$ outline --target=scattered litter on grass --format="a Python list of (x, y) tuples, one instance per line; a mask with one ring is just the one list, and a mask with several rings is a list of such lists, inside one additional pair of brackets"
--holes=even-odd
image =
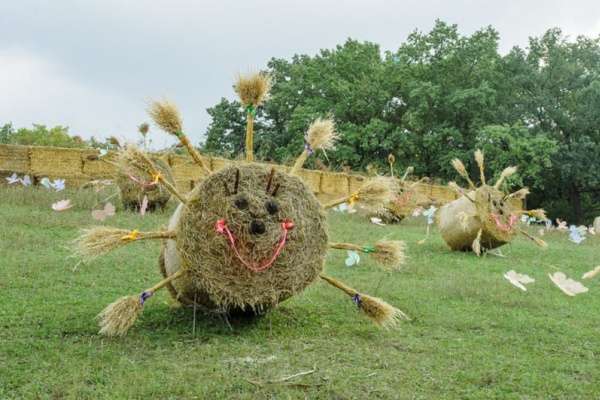
[(52, 204), (51, 208), (55, 211), (64, 211), (70, 209), (73, 205), (69, 199), (64, 199), (66, 200), (61, 200), (56, 202)]
[(535, 279), (532, 278), (525, 274), (521, 274), (513, 270), (510, 270), (504, 274), (504, 277), (513, 285), (523, 291), (528, 291), (524, 284), (527, 284), (535, 282)]
[(569, 296), (575, 296), (579, 294), (587, 292), (589, 289), (579, 282), (572, 279), (566, 277), (564, 273), (559, 271), (552, 274), (548, 274), (552, 282), (562, 291)]

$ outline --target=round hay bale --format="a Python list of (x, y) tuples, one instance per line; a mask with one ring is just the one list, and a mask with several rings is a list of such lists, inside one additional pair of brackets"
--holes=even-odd
[(482, 232), (480, 242), (481, 248), (487, 250), (496, 248), (511, 241), (517, 233), (518, 209), (508, 200), (503, 192), (487, 185), (482, 186), (466, 194), (469, 198), (463, 196), (441, 207), (437, 215), (438, 227), (443, 238), (451, 249), (462, 251), (471, 251), (473, 242), (476, 238), (481, 228)]
[(413, 209), (418, 206), (416, 192), (412, 186), (404, 182), (401, 182), (400, 189), (397, 196), (376, 213), (377, 217), (381, 218), (383, 222), (391, 224), (395, 223), (399, 223), (411, 213)]
[[(153, 179), (149, 174), (140, 172), (133, 174), (122, 168), (117, 175), (116, 183), (119, 188), (123, 205), (126, 209), (135, 210), (139, 210), (141, 204), (145, 195), (148, 199), (148, 205), (147, 210), (152, 211), (158, 209), (164, 209), (171, 196), (170, 192), (161, 185), (156, 184), (150, 185)], [(151, 157), (152, 160), (159, 171), (170, 183), (175, 184), (171, 169), (167, 163), (158, 157)]]
[[(177, 239), (167, 240), (163, 249), (161, 269), (167, 277), (184, 268), (189, 271), (187, 277), (173, 281), (171, 289), (176, 299), (184, 304), (193, 304), (194, 300), (208, 311), (229, 312), (248, 310), (260, 313), (301, 291), (317, 279), (322, 270), (328, 246), (325, 216), (319, 203), (308, 187), (299, 179), (282, 172), (271, 172), (271, 167), (255, 164), (241, 164), (227, 167), (211, 175), (191, 192), (186, 206), (180, 205), (169, 222), (169, 229), (177, 231)], [(215, 227), (219, 220), (225, 220), (235, 239), (235, 247)], [(282, 241), (283, 221), (292, 221), (294, 225), (282, 247), (278, 257), (274, 257)], [(264, 266), (267, 260), (274, 260), (269, 267), (258, 273), (249, 269), (244, 262), (257, 262)]]

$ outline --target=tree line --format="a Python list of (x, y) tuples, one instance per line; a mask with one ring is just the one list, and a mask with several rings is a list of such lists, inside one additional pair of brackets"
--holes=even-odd
[[(350, 39), (333, 49), (325, 49), (314, 55), (295, 55), (289, 59), (273, 58), (268, 62), (266, 71), (274, 78), (270, 99), (257, 112), (255, 152), (260, 158), (281, 163), (291, 163), (303, 146), (303, 133), (314, 118), (330, 115), (334, 117), (341, 138), (335, 150), (326, 154), (326, 165), (335, 171), (344, 169), (389, 171), (388, 154), (395, 155), (397, 172), (414, 165), (416, 175), (445, 181), (458, 179), (449, 162), (456, 157), (464, 161), (477, 177), (472, 152), (479, 147), (485, 152), (488, 173), (493, 177), (508, 165), (519, 165), (520, 172), (511, 182), (531, 188), (528, 207), (546, 207), (550, 216), (565, 218), (576, 223), (587, 222), (599, 212), (600, 172), (600, 39), (586, 37), (568, 38), (557, 28), (548, 30), (543, 36), (530, 38), (527, 48), (514, 47), (504, 56), (498, 51), (499, 33), (490, 26), (469, 35), (461, 35), (457, 26), (438, 21), (429, 33), (414, 31), (397, 50), (382, 52), (378, 44)], [(207, 152), (232, 158), (244, 150), (245, 113), (238, 101), (223, 98), (207, 111), (212, 118), (201, 147)]]

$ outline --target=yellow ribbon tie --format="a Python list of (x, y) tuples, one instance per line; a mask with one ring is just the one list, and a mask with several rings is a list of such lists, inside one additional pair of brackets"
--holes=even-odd
[(132, 230), (130, 233), (122, 237), (121, 240), (126, 241), (134, 241), (138, 239), (139, 235), (139, 231), (137, 230)]
[(352, 207), (357, 201), (358, 203), (359, 197), (358, 193), (355, 193), (351, 195), (349, 199), (349, 205)]

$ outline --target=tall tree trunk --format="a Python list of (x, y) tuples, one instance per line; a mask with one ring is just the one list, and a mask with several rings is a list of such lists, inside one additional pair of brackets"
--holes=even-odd
[(583, 219), (583, 214), (581, 200), (581, 193), (579, 189), (575, 184), (571, 184), (569, 190), (569, 195), (574, 218), (577, 225), (581, 224)]

